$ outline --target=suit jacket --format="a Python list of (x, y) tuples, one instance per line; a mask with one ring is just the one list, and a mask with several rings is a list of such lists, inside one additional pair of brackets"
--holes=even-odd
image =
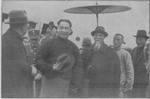
[(134, 74), (135, 72), (134, 78), (135, 76), (134, 80), (134, 84), (138, 84), (139, 87), (145, 85), (149, 84), (148, 83), (148, 74), (146, 70), (146, 66), (143, 64), (145, 63), (144, 56), (144, 47), (140, 47), (139, 49), (139, 47), (135, 47), (132, 52), (132, 57), (134, 69)]
[(11, 97), (15, 98), (32, 97), (32, 80), (31, 71), (29, 65), (27, 64), (25, 48), (22, 41), (24, 41), (23, 40), (19, 34), (12, 29), (9, 29), (2, 37), (2, 97)]

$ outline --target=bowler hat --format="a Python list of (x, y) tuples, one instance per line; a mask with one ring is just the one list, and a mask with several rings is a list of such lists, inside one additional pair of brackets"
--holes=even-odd
[(138, 34), (133, 36), (135, 37), (140, 37), (149, 38), (147, 35), (145, 30), (138, 30), (137, 33)]
[(7, 24), (15, 24), (28, 23), (28, 20), (27, 15), (25, 10), (15, 10), (11, 11), (8, 15), (9, 19), (9, 21), (5, 23)]
[(96, 32), (97, 33), (101, 33), (105, 35), (106, 36), (108, 36), (108, 34), (105, 30), (103, 26), (97, 26), (95, 30), (91, 32), (91, 35), (94, 36)]

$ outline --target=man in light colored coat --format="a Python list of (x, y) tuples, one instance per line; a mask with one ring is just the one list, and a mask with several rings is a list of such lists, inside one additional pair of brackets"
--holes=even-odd
[(125, 44), (124, 40), (124, 36), (121, 34), (115, 34), (113, 40), (113, 45), (114, 43), (113, 47), (117, 54), (120, 60), (120, 67), (121, 71), (120, 82), (121, 87), (120, 85), (120, 97), (123, 98), (123, 97), (125, 98), (129, 97), (129, 94), (128, 94), (130, 91), (130, 94), (133, 86), (134, 80), (134, 70), (131, 56), (129, 52), (121, 48), (123, 43), (124, 44)]

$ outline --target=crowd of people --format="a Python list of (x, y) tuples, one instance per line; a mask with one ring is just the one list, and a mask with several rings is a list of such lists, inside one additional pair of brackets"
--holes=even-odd
[[(86, 98), (141, 98), (150, 97), (150, 39), (145, 30), (137, 30), (137, 34), (135, 35), (136, 41), (137, 46), (130, 52), (121, 47), (125, 43), (123, 34), (119, 33), (116, 33), (113, 38), (113, 45), (109, 46), (104, 42), (105, 38), (110, 35), (103, 26), (98, 26), (90, 33), (94, 40), (93, 44), (89, 38), (84, 38), (82, 42), (82, 47), (78, 48), (75, 43), (68, 39), (71, 34), (73, 33), (72, 28), (72, 24), (70, 20), (66, 19), (60, 19), (57, 23), (57, 27), (52, 21), (47, 24), (43, 24), (43, 27), (41, 31), (35, 29), (37, 23), (33, 21), (29, 21), (26, 11), (20, 10), (12, 10), (8, 15), (9, 21), (4, 23), (9, 24), (10, 28), (2, 36), (2, 98), (35, 98), (39, 97), (44, 98)], [(26, 33), (29, 34), (27, 38), (24, 37)]]

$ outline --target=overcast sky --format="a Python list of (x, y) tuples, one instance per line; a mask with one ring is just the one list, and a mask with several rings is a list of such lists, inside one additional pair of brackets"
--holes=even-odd
[[(65, 13), (64, 10), (68, 8), (81, 6), (94, 5), (96, 4), (96, 1), (71, 1), (65, 0), (67, 1), (3, 1), (2, 6), (2, 11), (7, 13), (12, 10), (20, 9), (22, 10), (26, 10), (28, 15), (30, 19), (35, 21), (39, 23), (37, 27), (37, 28), (41, 28), (42, 27), (42, 23), (52, 21), (56, 24), (58, 20), (62, 18), (66, 18), (71, 20), (73, 25), (73, 35), (69, 38), (73, 41), (80, 47), (82, 39), (85, 37), (89, 37), (92, 38), (90, 34), (96, 27), (96, 18), (94, 14), (89, 15), (71, 14)], [(126, 44), (125, 46), (132, 48), (136, 46), (135, 42), (135, 38), (132, 36), (136, 34), (136, 33), (138, 29), (145, 29), (148, 33), (149, 29), (149, 2), (147, 1), (140, 2), (136, 1), (99, 1), (98, 4), (101, 5), (123, 5), (131, 7), (132, 9), (128, 11), (124, 12), (107, 14), (100, 14), (99, 17), (99, 25), (104, 26), (106, 31), (110, 34), (109, 35), (105, 40), (108, 45), (112, 44), (113, 35), (116, 33), (122, 33), (125, 37)], [(3, 25), (3, 32), (5, 32), (8, 27), (8, 25), (4, 24)], [(81, 40), (80, 42), (75, 41), (76, 36), (80, 36)]]

